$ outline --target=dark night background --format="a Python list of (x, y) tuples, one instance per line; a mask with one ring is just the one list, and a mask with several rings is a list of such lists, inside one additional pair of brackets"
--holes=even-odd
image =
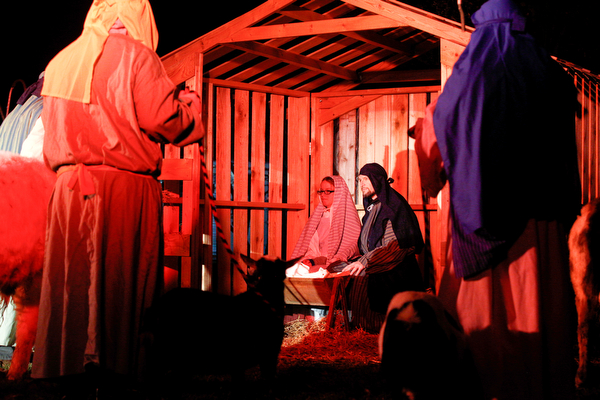
[[(16, 0), (5, 0), (0, 10), (1, 47), (2, 51), (0, 81), (0, 108), (6, 110), (10, 86), (18, 79), (23, 80), (27, 86), (34, 83), (52, 57), (80, 35), (91, 0), (61, 0), (53, 2), (45, 2)], [(549, 50), (550, 54), (578, 65), (595, 73), (600, 74), (600, 52), (598, 26), (600, 15), (600, 0), (573, 0), (569, 1), (549, 0), (528, 0), (533, 20), (534, 32), (542, 44)], [(150, 0), (159, 32), (159, 44), (157, 52), (161, 57), (261, 4), (263, 0), (223, 1), (212, 1)], [(454, 20), (460, 20), (456, 0), (403, 0), (406, 3)], [(482, 4), (483, 0), (463, 0), (466, 23), (470, 25), (470, 15)], [(22, 92), (22, 86), (18, 84), (13, 93), (12, 105)]]

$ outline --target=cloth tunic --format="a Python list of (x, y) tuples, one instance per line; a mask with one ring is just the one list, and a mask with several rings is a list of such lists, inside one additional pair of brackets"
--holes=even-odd
[(295, 263), (294, 265), (286, 270), (286, 277), (315, 278), (322, 278), (329, 275), (325, 264), (318, 264), (322, 262), (326, 262), (329, 248), (329, 233), (331, 226), (331, 216), (333, 212), (332, 206), (323, 211), (317, 227), (308, 245), (308, 248), (302, 258), (312, 260), (316, 265), (310, 265), (300, 262)]
[(46, 96), (42, 116), (45, 129), (44, 154), (46, 162), (59, 176), (49, 206), (45, 260), (38, 327), (32, 377), (44, 378), (83, 373), (85, 364), (92, 362), (120, 374), (139, 376), (144, 363), (141, 330), (144, 313), (162, 291), (162, 227), (161, 186), (155, 178), (160, 174), (162, 155), (158, 143), (171, 142), (177, 145), (184, 145), (200, 139), (203, 133), (200, 117), (176, 98), (176, 89), (168, 77), (158, 57), (152, 50), (127, 35), (111, 34), (96, 65), (89, 104)]
[[(449, 242), (446, 267), (439, 278), (439, 297), (445, 307), (463, 328), (479, 375), (472, 379), (480, 379), (484, 392), (484, 399), (574, 399), (574, 383), (575, 365), (572, 352), (576, 325), (573, 290), (570, 283), (566, 237), (566, 228), (559, 221), (537, 221), (531, 218), (520, 236), (508, 249), (505, 258), (496, 265), (468, 278), (462, 278), (456, 274), (456, 260), (452, 251), (454, 247), (452, 235), (447, 238)], [(435, 170), (439, 173), (442, 162), (439, 152), (435, 150), (436, 142), (431, 116), (435, 103), (428, 107), (421, 135), (416, 138), (415, 148), (419, 148), (422, 142), (429, 143), (428, 151), (418, 151), (420, 169), (426, 168), (422, 173), (434, 179), (432, 186), (439, 186), (439, 178), (433, 178)], [(454, 215), (448, 214), (450, 233), (456, 226)]]
[(361, 257), (357, 260), (365, 266), (363, 272), (353, 280), (349, 293), (349, 301), (353, 316), (353, 324), (373, 333), (379, 332), (385, 318), (389, 302), (396, 293), (409, 290), (420, 291), (425, 290), (419, 266), (415, 255), (421, 251), (424, 243), (416, 215), (404, 197), (391, 187), (392, 180), (380, 164), (370, 163), (361, 167), (360, 174), (368, 177), (377, 196), (374, 201), (373, 196), (363, 198), (365, 212), (359, 245)]
[[(490, 0), (473, 16), (477, 28), (436, 103), (428, 106), (421, 137), (416, 137), (415, 146), (423, 176), (434, 177), (442, 164), (449, 180), (451, 211), (448, 215), (452, 234), (445, 269), (441, 277), (438, 296), (446, 308), (463, 326), (476, 366), (486, 399), (574, 399), (575, 369), (574, 352), (576, 323), (573, 291), (570, 283), (567, 242), (568, 220), (576, 214), (580, 195), (574, 146), (573, 114), (569, 108), (570, 93), (560, 70), (524, 31), (523, 19), (514, 3), (507, 0)], [(440, 189), (439, 176), (424, 186)], [(541, 105), (547, 107), (542, 115), (536, 107)], [(436, 139), (441, 151), (434, 149)]]
[(581, 193), (578, 172), (576, 143), (574, 139), (574, 122), (576, 94), (572, 79), (526, 31), (525, 18), (512, 0), (489, 0), (472, 17), (475, 29), (468, 44), (457, 61), (438, 99), (432, 120), (451, 191), (451, 211), (456, 222), (453, 234), (453, 249), (456, 275), (467, 277), (498, 264), (505, 258), (510, 247), (522, 233), (529, 219), (559, 220), (571, 224), (580, 209)]
[(361, 257), (357, 260), (367, 266), (364, 272), (352, 279), (349, 295), (349, 306), (352, 311), (353, 325), (373, 333), (378, 333), (384, 321), (388, 304), (391, 299), (397, 292), (409, 290), (423, 291), (424, 289), (419, 267), (415, 255), (415, 247), (401, 248), (396, 237), (391, 221), (386, 220), (384, 235), (379, 241), (369, 246), (368, 239), (374, 223), (381, 209), (381, 203), (377, 201), (365, 215), (363, 228), (359, 242)]

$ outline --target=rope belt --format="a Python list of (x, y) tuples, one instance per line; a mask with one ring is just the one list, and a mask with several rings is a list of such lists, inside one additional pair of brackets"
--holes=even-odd
[(73, 165), (66, 165), (59, 168), (57, 172), (57, 177), (65, 173), (74, 172), (68, 182), (67, 187), (73, 191), (77, 182), (79, 182), (80, 191), (85, 197), (96, 193), (90, 170), (97, 171), (101, 171), (122, 172), (132, 174), (132, 175), (154, 179), (151, 175), (146, 175), (120, 169), (110, 166), (101, 164), (99, 165), (88, 165), (80, 163)]

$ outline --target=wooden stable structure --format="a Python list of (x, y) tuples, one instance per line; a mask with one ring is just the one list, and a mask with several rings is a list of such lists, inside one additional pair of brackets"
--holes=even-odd
[[(345, 178), (360, 213), (363, 200), (355, 182), (361, 165), (372, 162), (380, 163), (394, 180), (393, 187), (407, 199), (418, 216), (427, 246), (419, 258), (424, 276), (432, 283), (445, 266), (448, 203), (447, 186), (437, 198), (423, 197), (413, 141), (406, 132), (424, 112), (428, 103), (438, 95), (456, 60), (470, 39), (471, 28), (461, 29), (460, 24), (393, 0), (269, 0), (254, 9), (163, 57), (165, 68), (175, 84), (188, 87), (202, 94), (207, 135), (203, 144), (207, 174), (225, 236), (236, 253), (287, 258), (318, 199), (315, 193), (322, 177), (335, 173)], [(232, 294), (245, 290), (245, 285), (217, 236), (202, 175), (199, 146), (195, 145), (180, 149), (166, 146), (162, 179), (165, 187), (165, 249), (168, 266), (179, 272), (179, 285)], [(585, 123), (596, 148), (582, 157), (595, 157), (596, 172), (586, 177), (597, 195), (597, 161), (597, 89), (596, 85), (595, 122)]]

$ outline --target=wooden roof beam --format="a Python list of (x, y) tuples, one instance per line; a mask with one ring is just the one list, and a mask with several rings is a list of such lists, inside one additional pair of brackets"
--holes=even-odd
[(467, 26), (465, 31), (462, 31), (460, 24), (450, 20), (444, 19), (436, 15), (405, 4), (395, 0), (341, 0), (344, 2), (374, 13), (383, 16), (393, 19), (404, 25), (409, 25), (421, 30), (462, 45), (466, 46), (470, 40), (471, 33), (474, 29)]
[[(373, 32), (361, 32), (349, 31), (340, 33), (351, 38), (361, 41), (389, 50), (400, 53), (411, 53), (413, 49), (409, 46), (407, 46), (400, 42)], [(302, 21), (331, 21), (335, 18), (326, 15), (320, 14), (316, 12), (292, 5), (280, 11), (280, 13), (289, 17)]]
[(252, 53), (258, 55), (279, 60), (282, 62), (294, 65), (298, 67), (321, 72), (328, 75), (354, 82), (360, 81), (359, 75), (356, 71), (325, 62), (299, 54), (287, 51), (255, 42), (242, 42), (240, 43), (227, 43), (228, 46)]
[(360, 73), (363, 79), (363, 83), (373, 83), (396, 82), (434, 81), (440, 81), (441, 77), (440, 69), (433, 69), (431, 70), (422, 70), (400, 71), (394, 71), (368, 72)]
[(195, 40), (175, 50), (161, 58), (167, 72), (169, 76), (176, 85), (192, 77), (195, 72), (195, 64), (198, 58), (198, 53), (203, 53), (219, 45), (221, 37), (226, 37), (231, 33), (250, 26), (293, 3), (296, 0), (269, 0), (250, 11)]
[[(317, 21), (300, 22), (285, 24), (250, 27), (234, 32), (227, 37), (221, 39), (221, 43), (264, 40), (287, 37), (309, 36), (325, 34), (346, 34), (353, 31), (361, 31), (376, 30), (399, 27), (401, 24), (386, 17), (376, 15), (345, 18), (328, 19)], [(381, 46), (382, 41), (377, 45)], [(360, 39), (364, 41), (365, 37)]]

